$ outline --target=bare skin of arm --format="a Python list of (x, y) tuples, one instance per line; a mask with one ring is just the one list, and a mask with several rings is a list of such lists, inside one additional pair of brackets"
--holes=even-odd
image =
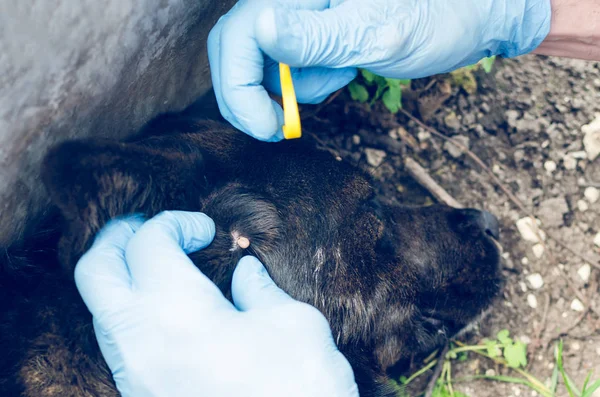
[(600, 0), (552, 0), (552, 22), (550, 32), (544, 41), (534, 52), (538, 54), (568, 57), (600, 61)]

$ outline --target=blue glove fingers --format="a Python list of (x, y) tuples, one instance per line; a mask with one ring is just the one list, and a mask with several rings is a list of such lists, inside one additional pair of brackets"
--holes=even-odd
[[(345, 86), (356, 77), (357, 72), (356, 68), (332, 69), (314, 67), (312, 68), (292, 68), (292, 75), (296, 96), (299, 103), (317, 104), (323, 101), (332, 93)], [(267, 60), (264, 72), (263, 85), (269, 91), (281, 96), (281, 90), (279, 70), (279, 64), (271, 60)]]
[(279, 288), (275, 284), (260, 261), (256, 258), (251, 256), (245, 256), (239, 262), (234, 272), (232, 280), (232, 297), (235, 305), (239, 310), (244, 311), (263, 308), (282, 304), (294, 302), (292, 298)]
[(81, 258), (76, 265), (74, 276), (77, 288), (90, 312), (96, 317), (102, 318), (109, 313), (115, 302), (124, 302), (131, 297), (131, 278), (125, 260), (125, 249), (129, 241), (144, 222), (142, 216), (131, 216), (126, 218), (114, 220), (107, 223), (97, 236), (92, 246)]
[[(258, 128), (258, 135), (253, 129), (249, 129), (238, 120), (239, 114), (235, 114), (230, 110), (228, 101), (223, 96), (223, 92), (231, 92), (228, 86), (223, 87), (221, 74), (224, 72), (226, 80), (228, 78), (227, 74), (231, 67), (240, 67), (240, 65), (231, 65), (223, 72), (221, 57), (221, 33), (229, 15), (229, 13), (220, 19), (210, 32), (208, 40), (208, 54), (211, 67), (211, 75), (215, 94), (220, 111), (223, 117), (228, 121), (236, 128), (243, 131), (257, 139), (265, 141), (280, 141), (283, 137), (283, 133), (280, 126), (283, 125), (283, 112), (280, 106), (269, 98), (265, 90), (264, 95), (267, 95), (268, 106), (265, 106), (265, 99), (260, 99), (260, 106), (255, 104), (250, 112), (255, 112), (257, 107), (264, 106), (259, 113), (264, 115), (264, 109), (267, 109), (267, 115), (259, 119), (259, 124), (267, 126)], [(240, 94), (236, 93), (228, 95), (228, 98), (240, 96), (243, 101), (244, 95), (243, 89)], [(233, 106), (241, 106), (246, 109), (245, 103), (234, 100)], [(251, 90), (261, 90), (261, 86), (255, 86)], [(264, 98), (263, 94), (258, 94), (260, 98)], [(266, 129), (269, 133), (260, 133)]]
[(148, 291), (153, 290), (176, 291), (188, 283), (194, 283), (194, 289), (201, 289), (205, 294), (222, 296), (217, 287), (197, 269), (185, 253), (190, 253), (206, 247), (211, 243), (215, 233), (215, 224), (206, 214), (178, 211), (165, 211), (147, 221), (138, 231), (127, 246), (125, 254), (131, 275), (133, 287)]
[(382, 43), (378, 31), (383, 21), (373, 20), (368, 22), (368, 18), (376, 18), (381, 14), (376, 5), (363, 7), (355, 2), (348, 4), (342, 4), (335, 8), (322, 11), (300, 10), (290, 10), (279, 7), (264, 9), (255, 22), (256, 39), (259, 45), (268, 56), (293, 67), (319, 66), (332, 68), (353, 67), (368, 63), (369, 59), (379, 59), (383, 56), (378, 49), (387, 43)]

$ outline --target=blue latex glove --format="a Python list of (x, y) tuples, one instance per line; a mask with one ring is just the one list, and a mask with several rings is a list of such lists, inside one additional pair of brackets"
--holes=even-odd
[(356, 67), (365, 68), (385, 77), (412, 79), (450, 71), (492, 55), (512, 57), (533, 51), (549, 33), (551, 16), (550, 0), (269, 0), (240, 0), (215, 26), (209, 35), (208, 50), (214, 88), (222, 115), (237, 128), (259, 139), (271, 141), (281, 139), (282, 113), (280, 107), (269, 98), (265, 89), (280, 95), (279, 76), (276, 61), (286, 63), (293, 67), (293, 75), (298, 101), (304, 103), (319, 103), (332, 92), (344, 86), (356, 76)]
[(215, 228), (213, 221), (204, 214), (185, 212), (164, 212), (146, 222), (136, 217), (111, 221), (97, 237), (92, 247), (81, 259), (74, 270), (77, 287), (93, 316), (96, 335), (103, 355), (111, 370), (119, 390), (125, 396), (208, 396), (215, 397), (262, 396), (359, 396), (350, 365), (336, 347), (327, 321), (315, 308), (292, 299), (275, 285), (257, 258), (246, 257), (241, 260), (233, 275), (232, 292), (235, 306), (225, 299), (218, 288), (195, 267), (186, 254), (206, 247), (214, 238)]

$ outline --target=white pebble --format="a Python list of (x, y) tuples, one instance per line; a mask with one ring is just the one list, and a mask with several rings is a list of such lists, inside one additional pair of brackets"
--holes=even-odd
[(578, 200), (577, 202), (577, 206), (579, 211), (584, 212), (588, 210), (589, 208), (589, 206), (587, 202), (583, 200)]
[(536, 309), (538, 306), (538, 302), (536, 296), (532, 294), (528, 294), (527, 297), (527, 302), (530, 307), (534, 309)]
[(527, 275), (527, 280), (532, 289), (536, 290), (541, 288), (544, 284), (544, 281), (542, 277), (539, 273), (534, 273), (528, 276)]
[(522, 292), (527, 292), (528, 290), (526, 283), (521, 281), (521, 282), (518, 283), (520, 288)]
[(496, 373), (494, 369), (487, 369), (485, 373), (486, 376), (496, 376)]
[(593, 203), (597, 202), (600, 197), (600, 190), (594, 187), (587, 187), (584, 192), (584, 195), (587, 200), (591, 203)]
[(386, 156), (386, 152), (381, 150), (369, 148), (365, 148), (365, 153), (367, 160), (368, 164), (372, 166), (373, 167), (379, 167), (382, 163)]
[(530, 344), (531, 342), (531, 338), (526, 335), (520, 335), (518, 339), (522, 342), (526, 344)]
[(533, 223), (532, 217), (525, 217), (518, 220), (516, 224), (518, 230), (524, 240), (536, 243), (540, 242), (540, 238), (545, 241), (545, 233), (537, 227), (540, 226), (540, 221), (536, 219), (536, 220), (537, 226)]
[(521, 263), (524, 265), (528, 265), (529, 263), (529, 259), (526, 257), (524, 257), (521, 259)]
[(596, 114), (596, 118), (586, 125), (582, 126), (582, 132), (585, 134), (583, 140), (584, 147), (587, 154), (587, 156), (590, 161), (594, 161), (600, 154), (600, 114)]
[(577, 312), (582, 312), (586, 309), (585, 308), (583, 304), (579, 299), (576, 298), (571, 302), (570, 309)]
[(544, 163), (544, 167), (548, 173), (552, 173), (557, 169), (557, 165), (554, 161), (550, 160), (549, 160)]
[(564, 156), (563, 162), (564, 168), (568, 170), (574, 170), (577, 166), (577, 161), (570, 153)]
[(572, 350), (577, 351), (581, 350), (581, 346), (578, 342), (574, 342), (571, 346), (571, 348)]
[(591, 266), (588, 264), (584, 264), (578, 269), (577, 273), (584, 283), (588, 283), (591, 273)]
[(600, 247), (600, 232), (596, 234), (593, 241), (596, 246)]
[(596, 353), (599, 357), (600, 355), (600, 348), (599, 346), (596, 350)]
[(584, 151), (574, 151), (576, 152), (571, 152), (570, 155), (575, 159), (586, 159), (587, 157), (587, 153)]
[(543, 256), (544, 252), (545, 249), (543, 244), (538, 244), (540, 243), (533, 245), (532, 249), (535, 257), (539, 259), (540, 258)]

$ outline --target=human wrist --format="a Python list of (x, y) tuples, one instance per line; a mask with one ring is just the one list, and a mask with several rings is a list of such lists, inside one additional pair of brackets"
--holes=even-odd
[(552, 0), (552, 23), (550, 31), (547, 37), (536, 50), (535, 53), (546, 55), (562, 56), (594, 60), (600, 60), (600, 1), (596, 0)]
[[(552, 11), (550, 0), (490, 0), (490, 16), (491, 22), (484, 30), (493, 35), (485, 44), (488, 48), (490, 55), (499, 55), (506, 58), (514, 57), (532, 52), (545, 40), (550, 30)], [(502, 14), (505, 17), (497, 17)]]

